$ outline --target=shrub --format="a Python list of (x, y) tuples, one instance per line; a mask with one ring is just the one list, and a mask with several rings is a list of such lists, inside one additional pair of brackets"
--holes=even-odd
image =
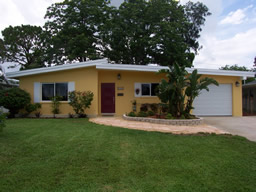
[(74, 118), (74, 114), (70, 113), (68, 114), (69, 116), (69, 118)]
[(51, 98), (52, 103), (51, 108), (52, 106), (52, 112), (54, 115), (54, 119), (55, 117), (57, 116), (55, 115), (60, 113), (59, 105), (60, 107), (60, 101), (63, 99), (59, 96), (55, 96)]
[(0, 110), (0, 131), (1, 133), (4, 127), (5, 127), (5, 123), (6, 115), (2, 112)]
[(143, 111), (141, 111), (136, 115), (139, 117), (147, 117), (147, 113)]
[(148, 111), (147, 114), (149, 116), (154, 116), (156, 114), (152, 111)]
[(169, 113), (168, 113), (165, 118), (168, 119), (174, 119), (172, 115)]
[(22, 109), (29, 104), (30, 104), (31, 99), (29, 93), (19, 88), (15, 87), (16, 88), (12, 88), (0, 91), (0, 105), (9, 110), (9, 117), (15, 117), (15, 113), (16, 114)]
[(93, 99), (94, 93), (90, 91), (83, 91), (85, 92), (77, 91), (71, 91), (73, 92), (69, 92), (69, 103), (72, 107), (76, 114), (80, 117), (86, 117), (86, 114), (85, 116), (84, 111), (88, 108), (90, 108), (91, 103)]
[(33, 112), (38, 112), (38, 108), (39, 110), (41, 108), (41, 104), (40, 103), (30, 104), (32, 103), (28, 104), (29, 105), (25, 106), (25, 109), (27, 112), (29, 114)]
[(140, 111), (147, 112), (148, 110), (148, 104), (142, 104), (140, 108)]
[(35, 116), (38, 118), (40, 118), (41, 114), (40, 110), (39, 112), (38, 110), (36, 113), (35, 111)]
[(128, 116), (132, 117), (136, 117), (136, 113), (132, 111), (133, 112), (128, 113)]
[(154, 103), (152, 104), (150, 104), (150, 109), (155, 113), (157, 113), (158, 108), (158, 104)]

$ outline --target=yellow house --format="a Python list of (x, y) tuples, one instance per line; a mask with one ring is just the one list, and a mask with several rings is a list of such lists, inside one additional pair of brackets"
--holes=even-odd
[[(149, 65), (135, 65), (113, 64), (108, 63), (106, 59), (92, 61), (35, 69), (8, 73), (7, 78), (15, 78), (20, 80), (20, 87), (30, 93), (32, 99), (34, 103), (42, 103), (41, 113), (45, 116), (52, 116), (51, 111), (51, 103), (49, 98), (55, 95), (60, 95), (63, 99), (60, 106), (60, 115), (66, 116), (70, 113), (74, 113), (73, 109), (68, 103), (68, 92), (73, 90), (84, 91), (91, 90), (94, 94), (94, 98), (91, 107), (86, 112), (89, 116), (106, 115), (115, 115), (119, 116), (125, 113), (132, 111), (132, 101), (136, 100), (138, 105), (145, 103), (158, 103), (159, 99), (155, 95), (154, 88), (164, 76), (155, 73), (161, 69), (168, 69), (168, 67)], [(220, 86), (210, 86), (210, 92), (203, 91), (194, 103), (195, 110), (192, 112), (197, 115), (218, 116), (242, 116), (242, 85), (241, 80), (254, 76), (253, 72), (232, 71), (209, 69), (198, 69), (198, 73), (213, 78), (219, 82)], [(195, 69), (192, 68), (185, 69), (190, 73)]]

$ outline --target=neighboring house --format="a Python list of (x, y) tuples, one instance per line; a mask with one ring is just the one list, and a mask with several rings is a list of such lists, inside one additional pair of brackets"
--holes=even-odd
[[(40, 102), (43, 105), (41, 111), (43, 115), (51, 115), (51, 107), (50, 96), (59, 95), (63, 97), (63, 101), (61, 102), (60, 111), (63, 116), (74, 112), (68, 103), (68, 92), (75, 90), (84, 91), (89, 90), (94, 93), (94, 98), (91, 107), (86, 112), (89, 116), (102, 115), (121, 115), (132, 110), (132, 101), (136, 100), (138, 104), (149, 103), (158, 103), (159, 99), (155, 95), (154, 89), (164, 76), (164, 74), (155, 74), (161, 69), (168, 69), (168, 67), (158, 66), (153, 66), (114, 64), (108, 63), (106, 59), (78, 63), (61, 65), (47, 68), (42, 68), (9, 73), (7, 75), (8, 78), (15, 78), (20, 80), (20, 87), (30, 93), (34, 103)], [(254, 76), (252, 72), (233, 71), (204, 69), (198, 69), (199, 74), (213, 78), (220, 83), (220, 87), (210, 86), (210, 92), (203, 91), (201, 95), (195, 101), (195, 107), (194, 114), (199, 115), (219, 115), (242, 116), (242, 87), (241, 79)], [(194, 69), (188, 68), (187, 70), (190, 74)]]
[(249, 83), (243, 85), (243, 114), (246, 115), (256, 115), (256, 80)]

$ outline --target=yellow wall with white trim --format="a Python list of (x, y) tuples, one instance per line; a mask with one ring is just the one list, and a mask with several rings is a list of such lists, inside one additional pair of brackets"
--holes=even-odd
[[(55, 72), (39, 74), (40, 75), (25, 76), (20, 78), (20, 88), (24, 89), (30, 93), (32, 101), (34, 97), (34, 82), (46, 83), (65, 82), (75, 82), (75, 90), (82, 91), (86, 91), (90, 90), (94, 93), (94, 97), (90, 109), (86, 109), (85, 113), (89, 115), (98, 115), (98, 72), (94, 66), (89, 68), (84, 68)], [(75, 114), (72, 108), (67, 101), (62, 101), (60, 107), (60, 114), (67, 114), (71, 113)], [(51, 101), (42, 101), (41, 104), (42, 104), (41, 113), (44, 115), (52, 115), (51, 110)]]
[[(74, 81), (76, 90), (82, 91), (91, 90), (94, 94), (94, 98), (90, 109), (87, 109), (86, 112), (89, 115), (101, 115), (101, 92), (100, 88), (102, 83), (115, 83), (115, 109), (116, 115), (121, 115), (128, 112), (132, 111), (132, 105), (131, 101), (136, 100), (138, 105), (138, 106), (143, 103), (158, 103), (159, 99), (155, 96), (156, 97), (134, 97), (134, 83), (157, 83), (165, 76), (162, 74), (157, 74), (154, 72), (139, 72), (111, 70), (98, 70), (94, 67), (90, 67), (88, 68), (84, 68), (54, 72), (22, 77), (20, 79), (20, 87), (24, 89), (30, 93), (33, 101), (34, 87), (34, 82), (67, 82)], [(217, 80), (221, 84), (232, 84), (233, 108), (233, 116), (242, 116), (242, 83), (240, 77), (224, 76), (219, 76), (207, 75)], [(75, 113), (74, 112), (67, 102), (62, 102), (60, 106), (60, 110), (61, 114)], [(51, 102), (41, 102), (42, 106), (41, 112), (45, 115), (51, 115)], [(240, 86), (238, 87), (235, 86), (236, 81), (240, 82)], [(117, 78), (117, 74), (121, 74), (121, 78), (119, 81)], [(123, 93), (125, 96), (117, 96), (118, 93)], [(124, 90), (117, 90), (118, 87), (122, 87)]]

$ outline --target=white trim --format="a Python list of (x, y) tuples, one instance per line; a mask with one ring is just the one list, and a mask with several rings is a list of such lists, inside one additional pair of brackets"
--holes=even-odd
[[(84, 62), (69, 64), (60, 65), (51, 67), (40, 68), (15, 72), (11, 72), (6, 74), (8, 78), (17, 78), (25, 76), (46, 73), (60, 71), (73, 69), (82, 68), (95, 66), (97, 68), (95, 69), (108, 70), (116, 70), (131, 71), (152, 72), (157, 72), (162, 69), (170, 69), (166, 66), (154, 66), (142, 65), (120, 64), (112, 64), (108, 63), (107, 59), (99, 59), (101, 60), (97, 60)], [(249, 77), (254, 77), (255, 73), (254, 72), (236, 71), (223, 70), (213, 69), (207, 69), (199, 68), (197, 69), (199, 74), (208, 75), (232, 76), (236, 76), (244, 78)], [(196, 69), (194, 68), (187, 68), (185, 69), (189, 72), (187, 73), (192, 73), (192, 71)]]
[(96, 66), (96, 64), (107, 63), (107, 60), (105, 59), (99, 59), (101, 60), (96, 60), (84, 62), (75, 63), (71, 64), (65, 64), (56, 66), (40, 68), (28, 70), (19, 71), (15, 72), (10, 72), (6, 74), (8, 77), (9, 78), (14, 78), (26, 76), (30, 75), (34, 75), (39, 74), (53, 72), (67, 70), (75, 69), (80, 68)]

